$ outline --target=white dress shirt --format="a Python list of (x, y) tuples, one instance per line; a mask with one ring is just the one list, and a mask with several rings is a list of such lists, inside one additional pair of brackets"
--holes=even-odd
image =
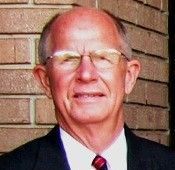
[[(68, 161), (71, 170), (94, 170), (94, 169), (91, 165), (92, 162), (96, 155), (97, 154), (93, 152), (83, 145), (76, 140), (66, 132), (62, 129), (60, 128), (61, 139), (62, 139), (64, 147)], [(109, 148), (108, 148), (100, 155), (103, 157), (107, 160), (107, 165), (109, 170), (127, 170), (127, 147), (126, 140), (124, 132), (124, 129), (123, 129), (120, 134)]]

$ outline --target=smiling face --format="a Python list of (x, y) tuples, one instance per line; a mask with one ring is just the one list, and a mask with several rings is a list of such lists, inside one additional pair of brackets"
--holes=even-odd
[(72, 51), (78, 53), (82, 56), (81, 61), (78, 67), (72, 71), (60, 67), (56, 57), (48, 60), (46, 65), (43, 69), (45, 73), (44, 80), (45, 84), (44, 87), (47, 95), (52, 97), (55, 105), (57, 118), (61, 126), (66, 127), (82, 124), (90, 124), (106, 122), (111, 123), (119, 122), (123, 123), (123, 99), (125, 94), (127, 81), (128, 81), (127, 70), (127, 61), (123, 58), (116, 58), (117, 62), (111, 68), (97, 69), (90, 58), (90, 53), (98, 50), (107, 49), (116, 49), (120, 46), (121, 38), (112, 20), (105, 14), (101, 12), (97, 12), (96, 10), (80, 10), (75, 10), (59, 17), (52, 26), (50, 37), (51, 41), (51, 48), (52, 54), (58, 53), (60, 51)]

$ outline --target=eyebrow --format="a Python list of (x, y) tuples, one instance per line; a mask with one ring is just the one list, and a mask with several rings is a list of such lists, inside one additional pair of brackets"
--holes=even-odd
[[(77, 52), (72, 50), (59, 50), (61, 51), (56, 51), (54, 54), (47, 58), (53, 58), (54, 56), (58, 56), (68, 54), (71, 56), (77, 56), (77, 57), (82, 55)], [(130, 61), (130, 60), (125, 54), (121, 52), (116, 49), (112, 48), (105, 48), (103, 49), (95, 50), (91, 52), (90, 53), (94, 52), (98, 54), (98, 53), (103, 52), (112, 52), (110, 53), (114, 52), (120, 54), (118, 55), (123, 55), (126, 60)]]
[(55, 52), (52, 56), (57, 56), (62, 55), (69, 54), (73, 56), (74, 55), (75, 56), (79, 56), (80, 54), (78, 52), (69, 50), (68, 51), (66, 50), (62, 50), (64, 51), (59, 51)]
[[(54, 56), (63, 55), (68, 53), (74, 55), (81, 55), (77, 52), (72, 50), (60, 50), (62, 51), (57, 51), (52, 55)], [(114, 52), (119, 54), (123, 54), (121, 52), (116, 49), (108, 48), (110, 49), (105, 48), (107, 49), (102, 49), (91, 51), (94, 52), (98, 53), (101, 52)]]

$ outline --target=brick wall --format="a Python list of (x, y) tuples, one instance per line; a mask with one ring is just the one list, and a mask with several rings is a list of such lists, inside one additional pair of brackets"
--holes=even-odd
[(76, 5), (81, 5), (105, 9), (120, 17), (125, 25), (128, 29), (128, 33), (131, 41), (134, 56), (140, 60), (142, 64), (142, 71), (136, 86), (132, 94), (126, 97), (125, 109), (126, 113), (126, 121), (133, 131), (139, 135), (168, 145), (169, 137), (169, 118), (168, 87), (168, 72), (169, 66), (168, 61), (168, 38), (167, 19), (168, 21), (167, 8), (168, 0), (78, 0), (0, 0), (0, 91), (0, 153), (6, 152), (32, 139), (47, 133), (56, 122), (54, 116), (54, 108), (52, 102), (48, 100), (38, 86), (32, 74), (32, 69), (38, 61), (37, 56), (37, 46), (39, 37), (43, 26), (54, 14), (63, 12), (71, 8)]

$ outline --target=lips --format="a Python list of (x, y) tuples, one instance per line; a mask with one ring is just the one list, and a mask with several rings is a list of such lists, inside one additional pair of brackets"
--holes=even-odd
[(102, 93), (93, 93), (95, 92), (91, 93), (81, 92), (82, 93), (78, 93), (74, 94), (74, 98), (91, 98), (98, 97), (102, 97), (105, 95)]
[(85, 105), (83, 104), (90, 104), (90, 103), (92, 104), (97, 103), (103, 101), (105, 95), (102, 93), (98, 92), (94, 93), (96, 92), (88, 93), (90, 92), (86, 93), (88, 92), (81, 92), (79, 93), (75, 93), (73, 96), (74, 99), (77, 103)]

